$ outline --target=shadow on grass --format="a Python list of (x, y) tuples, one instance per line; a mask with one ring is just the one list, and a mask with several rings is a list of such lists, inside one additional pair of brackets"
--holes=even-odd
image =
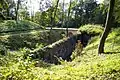
[(53, 64), (48, 63), (41, 60), (39, 61), (37, 61), (34, 65), (35, 67), (44, 68), (46, 69), (47, 68), (51, 67)]
[(120, 52), (104, 52), (104, 54), (115, 54), (120, 53)]

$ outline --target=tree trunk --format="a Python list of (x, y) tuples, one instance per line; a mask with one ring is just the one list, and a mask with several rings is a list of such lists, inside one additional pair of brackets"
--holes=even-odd
[(18, 20), (18, 9), (19, 11), (20, 0), (18, 0), (17, 5), (16, 12), (16, 16), (15, 19), (17, 23)]
[(110, 31), (112, 22), (113, 11), (114, 9), (115, 0), (110, 0), (109, 9), (107, 16), (105, 27), (104, 31), (101, 38), (98, 48), (98, 54), (104, 53), (104, 49), (105, 41)]
[(70, 0), (70, 3), (68, 11), (68, 18), (66, 31), (67, 33), (67, 37), (68, 35), (68, 26), (70, 18), (71, 6), (72, 0)]
[(64, 0), (63, 0), (62, 9), (62, 22), (61, 26), (63, 29), (64, 19), (64, 10), (65, 4)]
[(11, 9), (7, 8), (7, 17), (10, 17), (10, 10)]
[(57, 4), (56, 4), (54, 13), (53, 22), (52, 26), (55, 26), (55, 19), (58, 6), (59, 2), (59, 0), (57, 0)]

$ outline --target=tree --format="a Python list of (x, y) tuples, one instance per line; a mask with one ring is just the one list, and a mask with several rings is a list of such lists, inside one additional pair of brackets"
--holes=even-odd
[(6, 0), (0, 0), (0, 20), (5, 20), (6, 18), (5, 14), (4, 16), (4, 11), (8, 8), (8, 4)]
[(107, 7), (106, 5), (102, 3), (103, 4), (99, 4), (99, 6), (95, 9), (94, 14), (94, 18), (93, 16), (94, 20), (94, 23), (97, 24), (102, 24), (104, 27), (106, 20), (107, 13), (108, 11), (107, 12), (108, 8), (107, 9), (108, 5)]
[[(58, 6), (59, 2), (59, 0), (57, 0), (56, 6), (55, 7), (53, 20), (52, 26), (56, 25), (55, 24), (55, 19)], [(52, 30), (52, 27), (51, 28)]]
[[(97, 0), (79, 0), (81, 1), (77, 1), (76, 5), (71, 9), (75, 12), (75, 18), (74, 16), (75, 22), (75, 26), (77, 26), (77, 27), (82, 25), (90, 23), (91, 24), (95, 23), (96, 21), (97, 23), (97, 18), (95, 18), (96, 16), (95, 17), (96, 13), (97, 12), (95, 12), (97, 7), (99, 6), (96, 1)], [(100, 10), (98, 7), (97, 13), (97, 15), (99, 10)]]
[(49, 19), (48, 15), (46, 11), (43, 11), (40, 16), (41, 20), (40, 18), (40, 24), (43, 26), (48, 26)]
[[(20, 20), (32, 20), (30, 18), (29, 11), (28, 13), (27, 9), (21, 9), (19, 12), (19, 16)], [(36, 16), (36, 15), (35, 14), (35, 16)]]
[(120, 7), (120, 0), (116, 0), (115, 5), (115, 11), (114, 9), (115, 14), (115, 18), (118, 23), (120, 23), (120, 9), (119, 11)]
[(19, 6), (21, 1), (19, 0), (17, 2), (16, 14), (16, 18), (15, 16), (16, 23), (18, 19), (18, 14)]
[(41, 13), (40, 12), (36, 12), (34, 18), (34, 22), (40, 24), (41, 24)]
[(115, 0), (110, 0), (109, 6), (109, 10), (107, 16), (105, 27), (104, 31), (101, 37), (101, 38), (98, 48), (98, 54), (100, 54), (104, 52), (104, 49), (105, 41), (110, 31), (112, 22), (113, 11), (114, 9)]
[(70, 2), (68, 10), (68, 18), (66, 31), (67, 33), (67, 37), (68, 35), (68, 26), (70, 18), (71, 6), (72, 0), (70, 0)]
[(8, 4), (6, 0), (0, 0), (0, 11), (4, 10), (4, 9), (8, 8)]
[(9, 18), (13, 18), (15, 13), (14, 14), (15, 5), (16, 5), (14, 0), (6, 0), (8, 4), (8, 7), (6, 11), (8, 19)]
[(61, 26), (63, 29), (64, 17), (64, 13), (65, 5), (65, 1), (63, 0), (62, 7), (62, 22)]
[[(120, 6), (120, 1), (118, 0), (116, 0), (115, 3), (113, 15), (112, 17), (113, 17), (112, 21), (113, 21), (112, 25), (114, 25), (111, 27), (119, 27), (120, 25), (120, 14), (119, 16), (120, 12), (120, 9), (119, 11), (120, 7), (119, 4)], [(109, 0), (104, 0), (104, 2), (99, 6), (103, 9), (102, 14), (104, 18), (104, 27), (105, 25), (105, 19), (106, 19), (109, 6)], [(101, 20), (101, 19), (100, 18), (100, 20)]]

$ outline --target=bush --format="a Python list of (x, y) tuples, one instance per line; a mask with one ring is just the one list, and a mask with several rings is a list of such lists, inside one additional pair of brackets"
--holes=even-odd
[(78, 31), (82, 33), (82, 32), (86, 32), (88, 34), (94, 35), (98, 35), (103, 33), (103, 29), (104, 29), (102, 26), (98, 25), (93, 25), (89, 24), (87, 25), (81, 26)]
[(0, 54), (2, 55), (6, 55), (7, 51), (6, 47), (0, 43)]

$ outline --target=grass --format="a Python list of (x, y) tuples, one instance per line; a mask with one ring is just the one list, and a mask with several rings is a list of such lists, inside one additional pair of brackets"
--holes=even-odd
[[(120, 78), (120, 41), (119, 43), (120, 39), (119, 35), (120, 28), (116, 28), (118, 29), (113, 29), (111, 33), (109, 35), (106, 42), (105, 47), (105, 52), (111, 52), (111, 54), (104, 54), (98, 55), (97, 52), (97, 48), (99, 43), (100, 37), (100, 36), (93, 37), (89, 42), (89, 43), (86, 48), (84, 48), (80, 56), (78, 56), (71, 62), (61, 61), (62, 65), (47, 64), (41, 61), (37, 61), (31, 60), (28, 56), (25, 60), (24, 55), (25, 55), (27, 50), (25, 49), (15, 53), (10, 53), (5, 56), (0, 56), (0, 78), (2, 80), (12, 79), (15, 80), (119, 80)], [(38, 65), (37, 66), (37, 67), (34, 66)]]
[(61, 32), (59, 31), (52, 31), (50, 34), (50, 31), (40, 30), (38, 31), (31, 31), (18, 33), (16, 34), (17, 33), (12, 34), (8, 34), (2, 35), (0, 37), (0, 44), (4, 46), (5, 48), (6, 46), (6, 49), (14, 50), (18, 50), (25, 47), (33, 50), (34, 49), (38, 47), (42, 44), (44, 46), (45, 46), (54, 42), (62, 38)]
[[(39, 25), (33, 22), (25, 20), (23, 21), (18, 21), (18, 24), (16, 24), (16, 21), (12, 20), (6, 20), (2, 22), (0, 22), (0, 46), (1, 44), (3, 48), (4, 47), (2, 50), (4, 51), (5, 49), (4, 48), (8, 49), (13, 50), (18, 50), (24, 48), (28, 48), (33, 50), (34, 49), (42, 45), (45, 46), (54, 42), (62, 38), (63, 36), (61, 35), (61, 31), (52, 31), (50, 34), (50, 31), (47, 31), (43, 29), (44, 28)], [(3, 32), (5, 33), (2, 33)]]
[(26, 30), (35, 29), (40, 28), (38, 29), (42, 29), (44, 28), (39, 25), (33, 22), (25, 20), (23, 21), (18, 21), (18, 24), (16, 24), (16, 21), (12, 20), (6, 20), (1, 23), (0, 21), (0, 32), (14, 31), (19, 30)]

